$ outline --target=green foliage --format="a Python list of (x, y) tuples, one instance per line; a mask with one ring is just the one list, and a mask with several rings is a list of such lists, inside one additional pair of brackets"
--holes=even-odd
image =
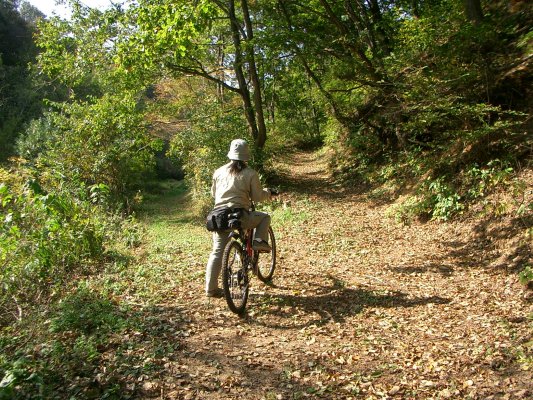
[(119, 47), (118, 58), (122, 67), (128, 71), (139, 65), (149, 69), (159, 66), (163, 63), (175, 63), (180, 64), (184, 59), (194, 65), (196, 56), (201, 56), (201, 51), (198, 46), (200, 39), (199, 34), (209, 29), (211, 18), (217, 15), (217, 7), (211, 0), (201, 0), (196, 2), (184, 1), (161, 1), (143, 0), (132, 6), (129, 11), (138, 28), (135, 32), (124, 38)]
[(117, 200), (127, 205), (131, 203), (128, 198), (132, 192), (142, 186), (142, 181), (152, 174), (155, 164), (154, 153), (161, 148), (161, 142), (149, 137), (145, 115), (144, 82), (125, 75), (115, 66), (116, 48), (115, 44), (127, 22), (121, 7), (115, 7), (104, 12), (89, 8), (76, 1), (72, 1), (73, 15), (68, 21), (57, 18), (40, 21), (37, 43), (41, 51), (38, 58), (38, 70), (45, 77), (69, 88), (69, 97), (58, 101), (47, 100), (49, 109), (40, 120), (33, 121), (17, 144), (19, 154), (29, 160), (39, 169), (54, 177), (61, 177), (55, 181), (64, 181), (76, 189), (80, 184), (85, 188), (91, 188), (92, 201), (101, 202), (103, 193), (96, 185), (103, 185), (110, 190), (105, 195), (108, 207)]
[(322, 100), (309, 79), (296, 65), (279, 66), (279, 70), (275, 71), (276, 79), (267, 85), (266, 98), (272, 97), (268, 110), (271, 114), (271, 121), (269, 126), (272, 132), (270, 141), (279, 142), (281, 146), (316, 147), (324, 143), (324, 129), (327, 119), (323, 109)]
[[(510, 186), (513, 181), (514, 170), (508, 161), (502, 161), (498, 159), (494, 159), (483, 165), (475, 164), (464, 167), (462, 171), (455, 175), (442, 175), (424, 180), (416, 186), (416, 195), (409, 196), (400, 203), (391, 207), (388, 212), (399, 222), (410, 223), (413, 219), (429, 217), (436, 220), (447, 221), (467, 209), (470, 205), (492, 193), (499, 188)], [(513, 196), (519, 201), (520, 192), (524, 190), (517, 182)], [(413, 171), (413, 166), (403, 164), (407, 171)], [(397, 171), (402, 169), (398, 165)], [(383, 171), (386, 167), (378, 170)], [(497, 213), (498, 209), (492, 210)]]
[(94, 292), (86, 285), (82, 285), (71, 294), (63, 299), (57, 306), (56, 316), (51, 319), (50, 328), (52, 332), (75, 332), (80, 335), (90, 335), (95, 333), (102, 334), (109, 332), (116, 332), (121, 330), (127, 325), (125, 320), (121, 313), (117, 310), (117, 306), (107, 299)]
[(488, 162), (485, 168), (481, 168), (476, 164), (470, 169), (466, 171), (468, 183), (470, 187), (467, 192), (468, 198), (473, 199), (484, 197), (492, 189), (499, 185), (508, 183), (509, 180), (513, 172), (513, 168), (509, 166), (509, 162), (503, 162), (498, 159)]
[[(523, 56), (527, 40), (526, 15), (512, 16), (499, 2), (490, 7), (482, 24), (477, 25), (466, 22), (463, 5), (457, 2), (445, 1), (419, 9), (416, 19), (407, 5), (400, 2), (388, 15), (394, 15), (391, 33), (392, 52), (383, 59), (386, 74), (390, 80), (381, 88), (362, 85), (341, 96), (334, 91), (339, 109), (353, 103), (365, 115), (353, 125), (340, 122), (341, 128), (331, 129), (326, 142), (338, 151), (334, 166), (338, 177), (346, 181), (377, 185), (389, 195), (389, 201), (394, 201), (403, 187), (411, 187), (410, 194), (399, 204), (391, 207), (390, 212), (400, 221), (408, 222), (417, 217), (448, 220), (466, 210), (472, 202), (478, 201), (499, 187), (508, 185), (514, 173), (513, 167), (529, 156), (525, 149), (528, 113), (524, 103), (509, 92), (514, 91), (527, 97), (527, 72), (522, 77), (512, 65)], [(517, 75), (511, 80), (502, 71)], [(337, 74), (343, 70), (337, 65)]]
[(40, 50), (38, 58), (38, 67), (40, 72), (63, 85), (69, 89), (69, 97), (73, 97), (83, 100), (90, 100), (90, 97), (100, 97), (105, 93), (112, 91), (116, 93), (130, 87), (138, 90), (142, 83), (138, 80), (133, 80), (131, 76), (125, 76), (115, 67), (116, 48), (114, 44), (122, 26), (128, 22), (123, 19), (123, 13), (119, 7), (112, 8), (104, 12), (84, 6), (81, 2), (72, 0), (72, 16), (68, 21), (56, 17), (48, 20), (41, 20), (38, 25), (39, 31), (36, 42)]
[(18, 143), (18, 149), (21, 155), (27, 157), (38, 156), (36, 162), (40, 169), (45, 168), (69, 181), (80, 181), (87, 185), (105, 184), (114, 196), (125, 196), (129, 190), (140, 186), (143, 177), (148, 176), (153, 170), (155, 163), (153, 155), (157, 143), (147, 135), (142, 114), (138, 110), (136, 96), (131, 93), (121, 93), (120, 95), (110, 94), (88, 102), (75, 102), (68, 104), (56, 104), (58, 112), (48, 113), (42, 120), (33, 122), (25, 135)]
[(110, 187), (101, 183), (86, 187), (83, 183), (63, 180), (50, 174), (36, 175), (34, 170), (20, 167), (12, 173), (0, 168), (0, 218), (2, 222), (0, 229), (0, 307), (10, 311), (2, 316), (7, 319), (12, 318), (11, 311), (16, 312), (16, 317), (21, 318), (26, 310), (40, 301), (44, 301), (74, 277), (91, 273), (105, 262), (111, 262), (114, 256), (106, 251), (116, 247), (122, 249), (138, 245), (143, 234), (133, 216), (125, 218), (114, 211), (116, 207), (110, 196)]
[(435, 180), (428, 182), (427, 189), (429, 196), (426, 201), (426, 204), (430, 207), (432, 218), (434, 219), (446, 221), (463, 210), (464, 206), (461, 202), (461, 196), (452, 189), (449, 185), (445, 183), (444, 177), (440, 177)]
[(41, 291), (63, 283), (75, 267), (80, 267), (90, 260), (98, 259), (102, 256), (105, 233), (104, 225), (100, 222), (101, 213), (88, 202), (77, 202), (67, 192), (44, 192), (38, 182), (34, 180), (18, 181), (13, 179), (0, 184), (0, 215), (3, 222), (0, 231), (0, 302), (4, 303), (13, 298), (22, 303), (29, 301)]
[[(18, 138), (16, 148), (20, 156), (19, 165), (11, 164), (12, 171), (0, 170), (0, 216), (3, 223), (0, 229), (0, 305), (10, 313), (15, 310), (19, 319), (36, 298), (44, 299), (72, 277), (87, 273), (105, 261), (105, 250), (117, 241), (123, 246), (133, 246), (139, 243), (141, 235), (134, 220), (118, 214), (118, 210), (130, 211), (136, 200), (133, 194), (152, 173), (154, 164), (154, 152), (160, 148), (160, 143), (148, 135), (144, 112), (143, 84), (123, 76), (113, 65), (115, 49), (111, 42), (117, 34), (121, 11), (117, 8), (105, 13), (87, 8), (74, 1), (74, 10), (72, 20), (40, 20), (37, 43), (41, 51), (38, 58), (39, 84), (61, 93), (46, 102), (48, 109), (41, 118), (35, 119), (28, 124), (25, 133)], [(11, 120), (20, 132), (24, 130), (23, 119)], [(6, 73), (5, 64), (0, 64), (2, 74)], [(20, 111), (14, 108), (13, 115), (18, 118)], [(25, 101), (31, 104), (31, 96), (26, 96)], [(68, 87), (69, 97), (62, 97)]]
[(519, 273), (519, 279), (521, 283), (525, 285), (529, 285), (533, 280), (533, 269), (530, 265), (526, 265), (523, 270)]

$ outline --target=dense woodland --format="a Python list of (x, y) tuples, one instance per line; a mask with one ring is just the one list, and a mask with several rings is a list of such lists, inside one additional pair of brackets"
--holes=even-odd
[[(23, 0), (0, 0), (0, 277), (0, 346), (11, 350), (0, 353), (0, 398), (46, 398), (49, 382), (37, 373), (36, 361), (20, 356), (24, 346), (10, 342), (25, 323), (61, 304), (62, 298), (85, 278), (125, 261), (127, 254), (144, 240), (136, 215), (162, 179), (184, 177), (190, 197), (189, 205), (200, 219), (211, 206), (209, 191), (212, 171), (225, 160), (229, 141), (240, 136), (253, 144), (253, 163), (267, 183), (280, 183), (273, 164), (277, 155), (299, 149), (323, 151), (337, 186), (381, 190), (378, 194), (394, 203), (389, 215), (399, 224), (457, 220), (496, 190), (512, 191), (517, 217), (529, 222), (533, 205), (526, 200), (531, 183), (518, 178), (531, 168), (532, 135), (533, 11), (529, 1), (435, 0), (147, 0), (117, 3), (105, 11), (85, 7), (84, 2), (68, 0), (73, 14), (69, 20), (46, 16)], [(514, 271), (526, 283), (533, 278), (532, 266), (527, 259)], [(485, 211), (499, 216), (507, 212), (503, 204)], [(60, 356), (52, 351), (47, 356), (59, 363)], [(524, 235), (531, 241), (531, 225)]]

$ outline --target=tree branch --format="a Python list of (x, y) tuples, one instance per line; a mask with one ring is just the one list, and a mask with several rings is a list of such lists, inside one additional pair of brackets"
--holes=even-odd
[(221, 85), (225, 88), (236, 93), (241, 94), (241, 88), (236, 88), (230, 85), (224, 81), (212, 75), (212, 71), (211, 73), (202, 68), (204, 67), (196, 68), (170, 63), (166, 63), (167, 67), (171, 70), (176, 72), (198, 76), (202, 77)]

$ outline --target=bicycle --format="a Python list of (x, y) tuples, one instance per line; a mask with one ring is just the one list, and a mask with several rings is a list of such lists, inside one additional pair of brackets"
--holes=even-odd
[[(272, 226), (268, 229), (269, 242), (272, 249), (271, 252), (261, 252), (253, 250), (252, 243), (255, 229), (244, 230), (240, 225), (238, 213), (234, 213), (229, 216), (230, 220), (235, 221), (230, 228), (234, 230), (229, 235), (230, 239), (224, 249), (222, 261), (222, 282), (225, 299), (231, 311), (237, 314), (243, 314), (248, 300), (250, 279), (250, 272), (257, 276), (262, 282), (266, 283), (271, 280), (276, 266), (276, 244)], [(252, 204), (252, 211), (255, 209)]]

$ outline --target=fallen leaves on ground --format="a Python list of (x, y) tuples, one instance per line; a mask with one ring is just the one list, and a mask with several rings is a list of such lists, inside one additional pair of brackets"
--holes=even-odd
[[(485, 222), (474, 219), (447, 223), (426, 222), (403, 227), (386, 217), (387, 205), (374, 204), (361, 192), (340, 189), (329, 182), (324, 160), (312, 153), (301, 153), (284, 158), (284, 184), (288, 189), (279, 202), (295, 214), (304, 212), (311, 218), (278, 226), (273, 222), (278, 241), (278, 264), (272, 285), (265, 285), (256, 279), (252, 280), (247, 314), (243, 317), (231, 314), (223, 299), (206, 299), (203, 295), (203, 277), (200, 272), (183, 285), (177, 285), (167, 300), (167, 307), (179, 307), (182, 318), (174, 323), (167, 321), (175, 336), (166, 336), (181, 343), (179, 349), (146, 380), (136, 383), (142, 398), (195, 399), (289, 399), (308, 398), (423, 399), (427, 398), (516, 399), (532, 396), (532, 308), (515, 274), (493, 265), (507, 249), (486, 248), (475, 234)], [(493, 228), (514, 229), (510, 222), (500, 219)], [(207, 259), (207, 253), (203, 260), (194, 260), (201, 266)]]

